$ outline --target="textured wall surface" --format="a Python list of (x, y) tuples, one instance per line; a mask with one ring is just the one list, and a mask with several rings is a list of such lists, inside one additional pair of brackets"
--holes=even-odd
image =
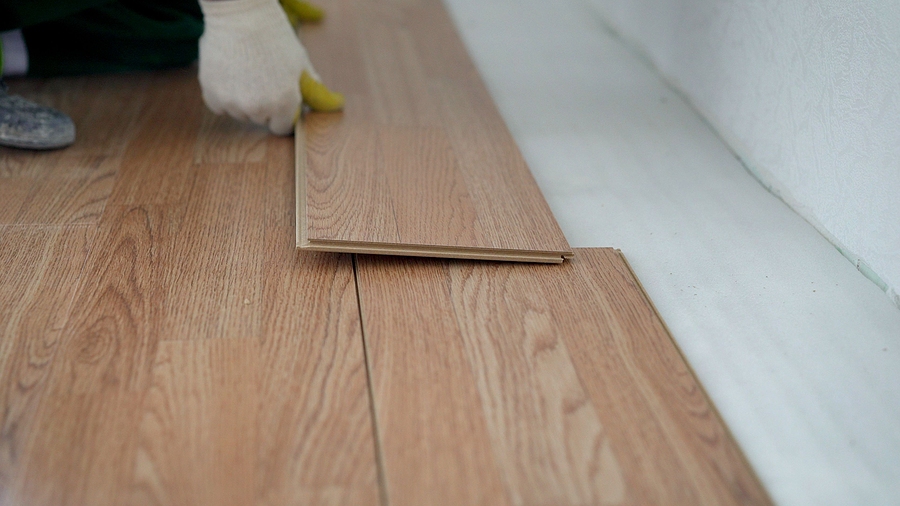
[(688, 96), (763, 183), (821, 231), (867, 274), (869, 267), (896, 303), (900, 303), (900, 82), (900, 2), (891, 0), (650, 0), (588, 0), (606, 23), (645, 53), (668, 79)]

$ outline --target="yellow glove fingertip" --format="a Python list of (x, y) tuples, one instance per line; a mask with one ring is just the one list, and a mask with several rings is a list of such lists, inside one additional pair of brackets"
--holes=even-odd
[(329, 90), (326, 86), (312, 77), (307, 71), (303, 71), (300, 78), (300, 89), (303, 100), (313, 111), (322, 112), (334, 112), (342, 110), (345, 103), (344, 96), (340, 93)]
[(319, 7), (303, 0), (280, 0), (281, 5), (292, 21), (293, 24), (296, 19), (296, 23), (304, 22), (311, 23), (316, 23), (321, 21), (324, 17), (324, 11)]

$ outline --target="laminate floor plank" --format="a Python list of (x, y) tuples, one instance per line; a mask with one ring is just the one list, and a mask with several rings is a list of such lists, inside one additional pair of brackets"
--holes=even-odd
[(36, 410), (45, 389), (49, 366), (57, 351), (59, 342), (94, 234), (93, 227), (79, 226), (75, 227), (42, 227), (38, 229), (22, 227), (0, 227), (0, 279), (0, 396), (0, 504), (15, 504), (10, 498), (11, 483), (22, 467), (26, 442), (32, 434)]
[[(386, 173), (390, 195), (396, 215), (417, 218), (397, 220), (398, 237), (432, 237), (437, 244), (474, 243), (479, 230), (478, 218), (471, 197), (467, 192), (465, 182), (461, 176), (449, 140), (443, 130), (434, 128), (384, 128), (379, 131), (379, 139), (385, 166), (394, 168)], [(449, 206), (435, 206), (427, 199), (436, 194), (443, 194)], [(434, 223), (443, 223), (443, 228), (435, 229)], [(429, 167), (429, 171), (423, 171), (421, 167)]]
[(133, 466), (134, 473), (129, 502), (135, 504), (191, 505), (200, 504), (253, 504), (255, 468), (256, 426), (257, 407), (258, 341), (250, 339), (209, 339), (193, 341), (169, 341), (160, 343), (154, 361), (151, 385), (145, 397), (138, 433), (138, 447)]
[[(185, 203), (189, 198), (189, 193), (194, 187), (195, 159), (202, 159), (207, 151), (198, 141), (209, 138), (208, 128), (212, 127), (203, 106), (195, 67), (148, 74), (144, 76), (147, 90), (134, 127), (135, 134), (124, 150), (118, 176), (109, 199), (109, 204), (124, 205), (173, 205)], [(215, 122), (220, 127), (228, 128), (229, 122)], [(239, 139), (239, 145), (246, 145), (247, 139)], [(237, 140), (241, 136), (231, 136)], [(208, 129), (201, 128), (205, 123)]]
[[(282, 255), (285, 274), (273, 276), (267, 281), (265, 301), (266, 314), (260, 346), (258, 399), (257, 460), (257, 496), (261, 504), (379, 504), (378, 474), (359, 317), (350, 256), (311, 252)], [(293, 244), (287, 242), (279, 250), (293, 250)]]
[[(298, 251), (293, 240), (293, 141), (206, 112), (193, 69), (150, 74), (129, 83), (144, 92), (130, 138), (111, 155), (92, 154), (88, 145), (72, 156), (120, 159), (95, 225), (0, 225), (0, 257), (3, 261), (0, 314), (4, 314), (4, 338), (0, 340), (3, 416), (0, 444), (0, 504), (58, 505), (63, 504), (378, 504), (378, 474), (351, 257)], [(7, 171), (27, 175), (49, 169), (42, 163), (11, 161)]]
[(108, 209), (100, 227), (68, 320), (49, 369), (46, 385), (31, 430), (31, 436), (22, 449), (23, 466), (11, 485), (12, 504), (115, 504), (130, 480), (137, 441), (135, 437), (142, 401), (147, 389), (158, 342), (160, 270), (158, 243), (167, 232), (166, 213), (159, 208)]
[(158, 303), (165, 309), (159, 336), (165, 340), (254, 337), (259, 335), (261, 313), (260, 302), (263, 283), (264, 232), (266, 163), (247, 164), (199, 164), (193, 166), (193, 185), (182, 210), (175, 217), (177, 229), (169, 242), (160, 245), (160, 254), (164, 268), (160, 285), (164, 291)]
[[(448, 272), (451, 307), (460, 327), (465, 349), (481, 396), (483, 411), (487, 419), (495, 454), (503, 467), (505, 480), (514, 504), (613, 504), (622, 502), (624, 495), (623, 475), (595, 406), (590, 402), (574, 368), (567, 349), (560, 341), (558, 317), (540, 289), (541, 283), (532, 281), (537, 272), (522, 273), (495, 268), (450, 265)], [(566, 276), (556, 271), (554, 276)]]
[[(586, 249), (564, 265), (548, 266), (388, 258), (359, 256), (357, 275), (366, 347), (387, 493), (392, 504), (451, 504), (459, 502), (432, 482), (451, 490), (490, 490), (500, 496), (474, 495), (480, 500), (513, 504), (769, 504), (767, 496), (672, 341), (618, 250)], [(477, 480), (465, 475), (466, 471), (478, 473)], [(492, 488), (498, 479), (503, 489)]]
[(260, 163), (266, 161), (269, 131), (261, 127), (255, 127), (235, 120), (227, 116), (214, 114), (204, 107), (201, 117), (201, 124), (194, 150), (194, 162), (200, 164), (231, 163)]
[(257, 431), (258, 478), (256, 488), (260, 504), (379, 504), (379, 496), (375, 447), (353, 267), (350, 256), (297, 251), (292, 236), (294, 222), (293, 147), (291, 139), (270, 139), (266, 184), (268, 205), (263, 223), (265, 271), (261, 302), (260, 369), (258, 391), (259, 427)]
[(121, 161), (120, 156), (94, 155), (82, 155), (64, 152), (46, 153), (23, 152), (3, 149), (0, 153), (4, 165), (17, 164), (16, 157), (21, 159), (23, 171), (14, 173), (0, 174), (0, 224), (41, 226), (48, 225), (95, 225), (99, 220), (112, 189), (115, 177)]
[(298, 247), (316, 250), (560, 262), (572, 252), (462, 44), (440, 0), (387, 1), (332, 0), (323, 6), (330, 14), (327, 23), (303, 30), (303, 38), (324, 81), (348, 95), (343, 114), (305, 114), (302, 135), (297, 135)]
[[(385, 242), (400, 242), (396, 212), (393, 205), (388, 179), (384, 171), (384, 158), (380, 148), (380, 134), (370, 125), (360, 126), (336, 121), (332, 118), (326, 118), (306, 131), (306, 136), (312, 135), (313, 141), (308, 144), (311, 153), (321, 153), (324, 163), (312, 166), (298, 180), (306, 182), (307, 189), (316, 187), (317, 191), (305, 194), (308, 212), (303, 214), (298, 208), (298, 219), (317, 223), (319, 227), (327, 227), (330, 234), (342, 241), (350, 241), (355, 237), (361, 237), (361, 242), (368, 243)], [(341, 131), (340, 140), (347, 144), (336, 145), (330, 136), (317, 136), (314, 132), (322, 129)], [(339, 206), (343, 216), (336, 216), (329, 211), (332, 206)], [(362, 230), (358, 230), (360, 222), (368, 225)], [(297, 135), (296, 140), (304, 139), (304, 135)], [(303, 187), (298, 184), (298, 191), (303, 191)], [(309, 231), (305, 228), (299, 231), (304, 233)]]
[(429, 259), (400, 260), (390, 257), (358, 256), (357, 276), (369, 372), (387, 497), (391, 505), (468, 504), (513, 504), (503, 485), (502, 471), (491, 449), (490, 431), (481, 406), (478, 389), (465, 353), (460, 329), (452, 311), (444, 263)]

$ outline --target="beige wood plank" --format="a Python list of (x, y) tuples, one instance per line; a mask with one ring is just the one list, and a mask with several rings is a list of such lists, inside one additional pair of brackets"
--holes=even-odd
[[(378, 487), (357, 307), (349, 257), (305, 253), (299, 258), (288, 255), (298, 267), (269, 289), (266, 306), (274, 312), (263, 339), (216, 339), (161, 342), (154, 368), (154, 380), (144, 406), (131, 502), (137, 504), (233, 505), (256, 504), (377, 504)], [(289, 295), (284, 289), (298, 290)]]
[(181, 212), (172, 215), (177, 222), (177, 228), (168, 242), (158, 245), (163, 269), (160, 287), (164, 292), (159, 302), (165, 316), (160, 323), (161, 340), (247, 337), (258, 336), (261, 314), (260, 308), (263, 274), (264, 229), (262, 225), (266, 202), (266, 163), (246, 164), (203, 164), (189, 167), (193, 173), (192, 188)]
[(342, 114), (307, 114), (297, 139), (298, 247), (316, 250), (557, 262), (571, 255), (570, 248), (507, 129), (471, 62), (440, 0), (388, 1), (332, 0), (324, 5), (330, 16), (321, 26), (303, 30), (303, 37), (324, 80), (349, 96)]
[(408, 18), (407, 10), (419, 10), (419, 5), (409, 2), (399, 8), (398, 3), (386, 2), (363, 2), (355, 1), (350, 3), (355, 14), (362, 22), (354, 26), (357, 32), (364, 64), (369, 97), (375, 123), (379, 126), (438, 127), (442, 126), (436, 105), (429, 95), (425, 66), (421, 61), (412, 32), (405, 25)]
[[(487, 420), (494, 452), (503, 467), (505, 482), (515, 504), (617, 504), (625, 499), (623, 474), (595, 408), (589, 401), (565, 347), (560, 341), (558, 316), (541, 291), (542, 282), (534, 279), (539, 272), (509, 271), (500, 266), (482, 267), (455, 264), (449, 266), (449, 289), (451, 304), (482, 401), (482, 409)], [(566, 276), (556, 268), (555, 277)]]
[[(441, 128), (379, 128), (380, 143), (386, 167), (393, 168), (386, 172), (395, 214), (408, 219), (398, 219), (398, 236), (410, 239), (405, 242), (409, 245), (464, 244), (475, 244), (479, 227), (474, 205), (459, 171), (449, 140)], [(435, 195), (444, 195), (446, 205), (436, 206), (429, 200)], [(415, 238), (430, 237), (429, 243), (416, 242)], [(436, 230), (435, 223), (443, 224)]]
[[(295, 137), (299, 146), (307, 138), (306, 151), (320, 157), (321, 163), (311, 163), (301, 179), (306, 185), (298, 188), (304, 195), (305, 206), (299, 209), (306, 224), (307, 241), (315, 239), (315, 229), (325, 230), (324, 236), (344, 241), (401, 243), (397, 223), (397, 214), (394, 209), (389, 185), (384, 169), (384, 161), (379, 144), (380, 136), (370, 125), (358, 126), (340, 121), (340, 117), (329, 117), (319, 121), (315, 119), (304, 135)], [(334, 206), (342, 210), (342, 214), (336, 215), (333, 211)], [(321, 135), (323, 129), (339, 133)]]
[(378, 504), (378, 488), (375, 447), (367, 388), (360, 321), (350, 256), (297, 251), (292, 240), (293, 217), (293, 146), (290, 139), (269, 139), (268, 166), (266, 184), (266, 211), (262, 226), (265, 231), (263, 258), (266, 266), (261, 306), (259, 411), (257, 497), (262, 504)]
[[(391, 503), (454, 504), (445, 494), (430, 494), (424, 477), (442, 471), (448, 489), (468, 487), (471, 479), (453, 471), (474, 468), (464, 450), (474, 444), (480, 479), (500, 478), (506, 502), (513, 504), (767, 504), (769, 500), (618, 252), (610, 249), (579, 250), (571, 263), (549, 266), (359, 257), (358, 282), (379, 439), (388, 493)], [(452, 451), (442, 448), (448, 439), (457, 444)]]
[[(44, 387), (26, 392), (10, 389), (0, 400), (11, 407), (0, 443), (0, 504), (375, 504), (380, 498), (358, 310), (350, 256), (297, 252), (293, 239), (293, 142), (206, 115), (194, 75), (188, 70), (145, 75), (133, 86), (148, 88), (132, 138), (120, 150), (121, 168), (99, 222), (80, 286), (58, 272), (27, 287), (14, 271), (0, 270), (0, 279), (14, 279), (28, 311), (13, 308), (14, 317), (30, 325), (33, 317), (66, 312), (53, 297), (35, 290), (62, 287), (77, 290), (68, 319), (54, 317), (43, 340), (57, 349), (49, 358), (28, 347), (36, 370), (0, 366), (4, 379), (17, 375), (36, 383), (41, 375)], [(0, 243), (0, 255), (14, 268), (29, 259), (67, 270), (80, 256), (46, 259), (41, 250)], [(23, 345), (7, 346), (1, 339), (0, 361), (19, 360)], [(24, 173), (45, 168), (18, 164), (9, 169)], [(0, 227), (25, 234), (30, 226)], [(61, 257), (62, 242), (52, 242), (54, 254)], [(0, 302), (16, 295), (2, 287)]]
[(270, 134), (265, 128), (236, 120), (226, 115), (216, 115), (207, 109), (203, 108), (202, 118), (194, 153), (194, 162), (200, 164), (227, 163), (260, 163), (265, 161), (267, 149), (266, 141)]
[(514, 504), (503, 485), (502, 468), (491, 450), (490, 434), (470, 365), (467, 361), (460, 331), (451, 309), (445, 264), (434, 260), (359, 256), (357, 268), (357, 278), (372, 393), (387, 497), (391, 505), (476, 504), (493, 505)]
[(232, 505), (253, 504), (256, 437), (255, 433), (257, 409), (258, 341), (250, 339), (210, 339), (195, 341), (173, 341), (160, 343), (153, 368), (152, 382), (143, 404), (143, 416), (140, 423), (138, 448), (134, 461), (134, 485), (131, 489), (130, 504), (196, 505), (203, 504)]
[(15, 504), (10, 495), (11, 480), (22, 470), (25, 443), (32, 434), (35, 413), (46, 384), (48, 370), (59, 346), (59, 339), (71, 306), (73, 296), (78, 285), (94, 231), (91, 227), (43, 227), (36, 229), (21, 227), (0, 227), (0, 308), (0, 504)]
[(364, 243), (360, 242), (324, 241), (316, 244), (314, 250), (324, 252), (349, 252), (366, 254), (465, 259), (525, 262), (534, 263), (561, 263), (564, 259), (554, 253), (530, 252), (524, 252), (516, 250), (510, 250), (467, 248), (456, 248), (400, 246), (393, 244)]
[[(220, 251), (219, 261), (242, 275), (263, 280), (259, 294), (243, 300), (244, 317), (219, 326), (221, 333), (207, 334), (208, 325), (193, 327), (185, 335), (189, 341), (162, 341), (156, 362), (154, 380), (142, 417), (132, 500), (139, 504), (375, 504), (378, 499), (377, 475), (356, 296), (350, 257), (297, 252), (290, 241), (292, 192), (290, 187), (292, 150), (289, 139), (269, 139), (266, 164), (219, 165), (217, 171), (199, 170), (196, 183), (204, 188), (192, 192), (188, 215), (216, 231), (207, 242), (199, 229), (178, 237), (175, 242), (191, 241), (194, 248), (211, 253), (218, 251), (211, 238), (236, 234), (225, 246), (242, 245), (240, 251), (254, 253), (264, 270), (263, 274), (231, 261), (227, 251)], [(233, 313), (203, 302), (217, 300), (214, 287), (220, 286), (211, 261), (204, 268), (189, 261), (184, 274), (198, 269), (207, 275), (184, 284), (194, 288), (170, 297), (179, 300), (187, 317), (204, 320), (209, 312), (226, 315)], [(165, 305), (180, 329), (193, 323), (171, 313), (178, 304)], [(241, 185), (230, 169), (261, 183), (253, 186)], [(236, 215), (227, 210), (228, 202), (243, 200), (255, 203), (249, 209), (233, 204)], [(206, 210), (194, 206), (194, 201), (216, 203)], [(241, 214), (247, 214), (248, 225), (240, 225)], [(255, 251), (250, 242), (268, 245)], [(222, 188), (232, 188), (237, 194), (221, 193)], [(196, 339), (198, 333), (215, 339)], [(221, 208), (222, 218), (212, 215)]]
[[(134, 136), (123, 150), (121, 168), (109, 199), (109, 204), (124, 205), (144, 204), (161, 205), (181, 204), (189, 200), (195, 174), (194, 160), (198, 153), (202, 160), (205, 148), (197, 145), (205, 115), (195, 68), (188, 68), (144, 75), (144, 85), (147, 89), (134, 129)], [(228, 123), (215, 123), (224, 127)], [(209, 138), (208, 132), (203, 138)]]
[(5, 171), (0, 167), (0, 224), (29, 225), (92, 225), (98, 222), (112, 189), (115, 176), (121, 161), (120, 156), (86, 155), (64, 151), (45, 153), (0, 148), (0, 165), (12, 170)]
[[(346, 311), (307, 296), (304, 309), (334, 310), (335, 319), (322, 315), (301, 327), (318, 330), (290, 336), (277, 335), (266, 339), (217, 339), (161, 342), (154, 367), (153, 382), (145, 402), (129, 503), (185, 505), (308, 504), (376, 504), (378, 496), (375, 457), (355, 303), (345, 306)], [(317, 264), (317, 282), (330, 275), (345, 285), (343, 290), (326, 282), (309, 291), (347, 293), (355, 300), (349, 258), (307, 256), (306, 265)]]
[[(379, 496), (375, 450), (355, 289), (350, 257), (310, 252), (281, 257), (290, 259), (292, 266), (281, 275), (271, 277), (266, 288), (266, 317), (260, 349), (259, 421), (257, 453), (259, 463), (256, 495), (263, 504), (377, 504)], [(294, 249), (287, 242), (279, 250)]]
[(102, 222), (68, 321), (50, 367), (40, 405), (30, 430), (31, 437), (22, 447), (22, 468), (13, 478), (10, 489), (13, 504), (114, 504), (130, 479), (136, 443), (135, 437), (142, 401), (149, 383), (151, 368), (158, 340), (159, 255), (154, 245), (166, 233), (165, 216), (161, 210), (150, 208), (127, 208), (107, 215)]

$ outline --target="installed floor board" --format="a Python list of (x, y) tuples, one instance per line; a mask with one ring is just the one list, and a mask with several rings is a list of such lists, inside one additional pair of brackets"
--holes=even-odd
[(351, 256), (297, 251), (291, 237), (294, 220), (293, 155), (292, 143), (287, 139), (271, 139), (268, 145), (267, 160), (265, 234), (263, 256), (265, 260), (261, 303), (260, 354), (258, 457), (257, 496), (263, 504), (378, 504), (378, 489), (375, 445), (367, 389), (361, 330)]
[(307, 114), (296, 138), (298, 247), (315, 250), (559, 263), (572, 252), (465, 50), (440, 0), (389, 1), (333, 0), (324, 4), (329, 21), (303, 30), (304, 40), (325, 82), (348, 95), (343, 114)]
[(135, 136), (126, 146), (114, 189), (109, 199), (109, 204), (134, 205), (152, 204), (170, 206), (186, 202), (193, 187), (193, 180), (196, 171), (194, 161), (202, 147), (198, 145), (204, 116), (210, 115), (198, 101), (199, 91), (194, 68), (147, 76), (149, 86), (139, 118), (135, 126)]
[[(0, 200), (0, 216), (24, 217), (23, 208), (57, 220), (19, 219), (0, 227), (0, 311), (3, 334), (0, 349), (0, 504), (377, 504), (380, 495), (352, 261), (349, 256), (297, 251), (293, 240), (293, 141), (271, 136), (264, 130), (211, 115), (203, 106), (194, 68), (177, 71), (124, 77), (111, 87), (119, 96), (130, 90), (137, 107), (134, 117), (98, 103), (106, 118), (86, 110), (78, 126), (86, 132), (71, 149), (42, 155), (5, 150), (0, 160), (3, 176), (28, 182), (27, 190), (44, 200)], [(53, 202), (76, 202), (84, 184), (47, 184), (48, 177), (76, 179), (84, 175), (59, 160), (93, 158), (120, 161), (107, 167), (104, 192), (95, 192), (96, 210), (78, 215)], [(36, 98), (63, 107), (97, 88), (92, 80), (35, 81)]]
[(619, 252), (610, 249), (578, 250), (576, 258), (560, 266), (533, 266), (360, 256), (357, 276), (369, 370), (386, 490), (392, 504), (767, 504), (769, 500), (669, 336)]
[[(295, 142), (206, 112), (193, 68), (177, 71), (110, 78), (39, 81), (29, 84), (37, 99), (73, 110), (82, 133), (74, 147), (45, 155), (2, 150), (0, 176), (20, 182), (24, 197), (1, 199), (0, 278), (0, 505), (126, 504), (532, 504), (759, 502), (766, 498), (623, 262), (616, 252), (584, 250), (570, 263), (540, 266), (360, 256), (355, 266), (351, 255), (296, 250), (292, 236), (295, 217)], [(432, 144), (411, 150), (412, 160), (434, 165), (461, 163), (457, 146), (470, 134), (439, 125), (445, 115), (467, 113), (463, 101), (456, 112), (426, 113), (426, 101), (393, 111), (359, 100), (366, 88), (343, 88), (375, 125), (396, 113), (383, 139), (353, 125), (356, 140), (376, 143), (382, 160), (393, 160), (402, 172), (371, 175), (391, 200), (420, 186), (457, 191), (459, 202), (477, 198), (467, 174), (447, 172), (444, 181), (422, 179), (402, 155), (420, 131)], [(453, 34), (441, 8), (413, 2), (403, 11), (373, 3), (371, 16), (406, 12), (410, 32)], [(470, 63), (452, 45), (395, 34), (381, 26), (376, 38), (394, 40), (407, 59), (421, 49), (464, 68)], [(427, 87), (450, 102), (460, 90), (441, 84), (456, 74), (428, 60), (408, 88)], [(478, 216), (460, 212), (425, 216), (451, 220), (451, 237), (473, 237), (491, 227)], [(115, 98), (133, 97), (121, 111), (93, 96), (108, 85)], [(469, 152), (506, 160), (514, 146), (475, 147)], [(336, 3), (332, 22), (358, 15), (350, 3)], [(397, 235), (421, 233), (420, 223), (393, 221)], [(319, 127), (341, 128), (341, 115), (319, 115)], [(374, 71), (321, 65), (339, 77)], [(352, 61), (360, 46), (345, 42), (335, 50)], [(415, 213), (414, 200), (389, 207)], [(101, 160), (100, 166), (77, 167), (77, 160)]]
[(10, 498), (10, 487), (23, 458), (25, 444), (34, 431), (35, 413), (45, 388), (48, 371), (57, 351), (60, 338), (94, 233), (93, 229), (87, 226), (26, 228), (27, 227), (0, 227), (0, 307), (0, 412), (0, 504), (16, 504)]

